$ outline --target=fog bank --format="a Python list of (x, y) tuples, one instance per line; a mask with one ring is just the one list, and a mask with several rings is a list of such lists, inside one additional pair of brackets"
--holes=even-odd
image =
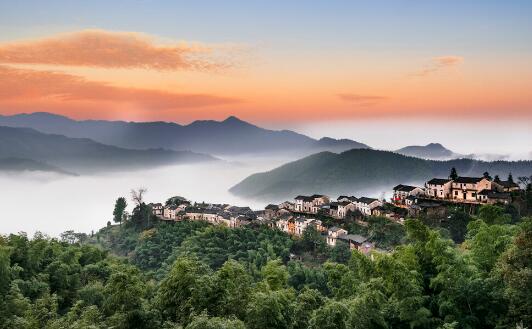
[(71, 177), (44, 173), (0, 174), (0, 202), (3, 206), (0, 215), (0, 235), (23, 231), (32, 235), (36, 230), (54, 236), (67, 230), (72, 230), (89, 233), (105, 226), (108, 220), (112, 220), (112, 213), (115, 199), (121, 195), (128, 199), (128, 212), (132, 209), (129, 199), (129, 190), (140, 186), (147, 187), (146, 202), (164, 202), (169, 196), (180, 195), (194, 201), (201, 201), (239, 205), (247, 205), (257, 209), (266, 206), (263, 202), (238, 198), (228, 192), (229, 188), (252, 173), (271, 169), (287, 161), (287, 159), (244, 159), (235, 158), (214, 163), (195, 165), (179, 165), (141, 171)]

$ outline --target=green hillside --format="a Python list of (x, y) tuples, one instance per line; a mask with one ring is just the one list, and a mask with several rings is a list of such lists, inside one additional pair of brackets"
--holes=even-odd
[(328, 152), (318, 153), (284, 165), (270, 171), (251, 175), (229, 190), (236, 195), (267, 200), (279, 200), (293, 197), (298, 194), (327, 193), (333, 195), (340, 194), (381, 193), (381, 191), (390, 191), (393, 186), (400, 183), (420, 184), (433, 177), (447, 177), (451, 168), (455, 167), (461, 176), (480, 175), (486, 171), (493, 175), (497, 174), (504, 178), (511, 172), (515, 176), (532, 174), (532, 161), (519, 161), (515, 162), (503, 161), (488, 162), (469, 159), (460, 159), (445, 161), (426, 160), (402, 155), (387, 151), (381, 151), (366, 149), (354, 149), (339, 154)]

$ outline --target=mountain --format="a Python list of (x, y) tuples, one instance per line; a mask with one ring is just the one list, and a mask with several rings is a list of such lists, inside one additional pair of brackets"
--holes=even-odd
[(75, 138), (88, 138), (101, 143), (127, 148), (137, 149), (160, 148), (176, 150), (189, 150), (202, 153), (234, 155), (243, 154), (272, 153), (287, 153), (308, 154), (315, 153), (322, 150), (343, 151), (352, 148), (369, 148), (367, 145), (349, 140), (337, 140), (330, 138), (326, 138), (319, 140), (288, 130), (271, 130), (258, 127), (232, 116), (222, 121), (204, 120), (193, 122), (187, 125), (165, 122), (135, 122), (92, 120), (77, 121), (63, 116), (41, 112), (29, 114), (20, 114), (9, 116), (0, 116), (0, 125), (7, 126), (32, 128), (45, 133), (59, 134)]
[(52, 166), (43, 162), (33, 160), (29, 159), (17, 158), (0, 158), (0, 172), (15, 172), (34, 171), (51, 172), (66, 175), (76, 175), (55, 166)]
[(105, 145), (86, 138), (71, 138), (60, 135), (42, 133), (33, 129), (5, 127), (0, 126), (0, 158), (15, 158), (30, 159), (36, 161), (45, 162), (53, 166), (58, 166), (69, 171), (97, 171), (101, 170), (147, 168), (155, 166), (198, 162), (214, 160), (211, 156), (184, 151), (172, 151), (161, 149), (138, 150), (126, 149), (114, 146)]
[(426, 160), (418, 158), (406, 156), (391, 152), (366, 149), (355, 149), (338, 154), (329, 152), (321, 152), (281, 166), (268, 172), (253, 174), (234, 186), (229, 190), (235, 195), (267, 201), (279, 201), (290, 199), (299, 194), (325, 193), (333, 196), (342, 194), (355, 195), (380, 196), (382, 192), (390, 192), (393, 186), (401, 183), (406, 184), (422, 184), (427, 180), (434, 177), (447, 177), (452, 167), (456, 168), (459, 174), (464, 176), (481, 175), (487, 170), (492, 176), (497, 174), (505, 178), (511, 171), (514, 177), (532, 174), (532, 161), (519, 161), (515, 162), (503, 161), (488, 162), (470, 159), (457, 159), (445, 161)]
[(444, 159), (457, 158), (461, 156), (446, 148), (442, 144), (436, 143), (431, 143), (423, 146), (407, 146), (397, 150), (394, 152), (404, 155), (416, 157), (426, 159)]

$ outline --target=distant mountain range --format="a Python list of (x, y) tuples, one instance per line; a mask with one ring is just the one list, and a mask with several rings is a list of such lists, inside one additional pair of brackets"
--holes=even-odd
[(383, 192), (390, 192), (393, 186), (401, 183), (408, 184), (422, 184), (427, 180), (434, 177), (447, 177), (452, 167), (456, 168), (461, 176), (480, 175), (487, 171), (492, 175), (499, 175), (504, 178), (511, 172), (515, 177), (532, 174), (532, 161), (499, 161), (489, 162), (470, 159), (458, 159), (443, 161), (428, 160), (406, 156), (391, 152), (366, 149), (359, 149), (344, 152), (339, 154), (328, 152), (321, 152), (281, 166), (268, 172), (253, 174), (234, 186), (229, 190), (235, 195), (267, 201), (280, 201), (286, 199), (290, 199), (299, 194), (325, 193), (333, 196), (342, 194), (355, 195), (364, 195), (378, 197)]
[[(86, 138), (71, 138), (54, 134), (47, 134), (28, 128), (0, 127), (0, 159), (13, 158), (31, 160), (52, 166), (56, 166), (67, 171), (80, 172), (109, 170), (147, 168), (156, 166), (211, 161), (216, 159), (208, 155), (199, 154), (188, 151), (173, 151), (161, 149), (135, 150), (106, 145), (94, 141)], [(20, 162), (19, 165), (30, 165), (29, 162)]]
[(53, 166), (47, 164), (42, 162), (29, 159), (17, 158), (0, 158), (0, 172), (22, 172), (29, 171), (33, 172), (36, 171), (47, 172), (51, 172), (66, 175), (76, 175), (57, 167)]
[(397, 150), (394, 152), (404, 155), (426, 159), (449, 159), (454, 158), (465, 157), (450, 150), (446, 148), (441, 144), (437, 143), (432, 143), (422, 146), (407, 146)]
[(285, 153), (310, 154), (325, 150), (337, 152), (355, 148), (369, 148), (369, 146), (352, 140), (344, 139), (323, 138), (319, 140), (288, 130), (271, 130), (258, 127), (232, 116), (222, 121), (215, 121), (209, 120), (193, 122), (187, 125), (165, 122), (135, 122), (92, 120), (77, 121), (63, 116), (41, 112), (29, 114), (20, 114), (9, 116), (0, 116), (0, 126), (21, 127), (32, 128), (41, 132), (63, 135), (74, 138), (89, 138), (100, 143), (126, 148), (137, 149), (162, 148), (176, 150), (188, 150), (196, 152), (220, 155), (230, 155), (287, 152)]

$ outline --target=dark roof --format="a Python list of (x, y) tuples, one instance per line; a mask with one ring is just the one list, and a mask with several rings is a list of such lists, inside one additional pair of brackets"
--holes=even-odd
[(357, 200), (362, 203), (369, 204), (373, 202), (378, 200), (379, 199), (364, 197), (362, 197)]
[(342, 199), (349, 199), (349, 197), (344, 195), (342, 195), (337, 198), (338, 201)]
[(411, 191), (417, 188), (418, 187), (406, 185), (400, 184), (393, 188), (393, 190), (398, 191), (410, 192)]
[(327, 230), (334, 232), (341, 230), (341, 228), (334, 226), (332, 227), (331, 227)]
[(310, 197), (314, 199), (316, 198), (318, 198), (327, 197), (325, 195), (315, 194)]
[(295, 200), (301, 200), (309, 202), (307, 201), (313, 201), (313, 197), (300, 195), (296, 197)]
[(500, 181), (496, 182), (496, 183), (506, 188), (517, 187), (519, 187), (519, 185), (514, 182), (506, 181)]
[(453, 181), (456, 183), (465, 183), (474, 184), (479, 182), (485, 178), (483, 177), (459, 177)]
[(352, 203), (353, 202), (347, 201), (342, 201), (344, 202), (339, 202), (338, 205), (341, 206), (346, 206)]
[(270, 204), (266, 206), (265, 209), (276, 210), (280, 209), (279, 208), (279, 206), (278, 205)]
[(509, 193), (505, 193), (492, 190), (485, 189), (478, 193), (478, 195), (485, 195), (489, 198), (494, 199), (506, 199), (510, 198), (510, 194)]
[(443, 185), (451, 181), (451, 179), (433, 178), (427, 182), (427, 184), (436, 185)]
[(368, 240), (366, 237), (360, 235), (354, 234), (346, 234), (338, 236), (338, 239), (350, 241), (353, 241), (360, 244)]

